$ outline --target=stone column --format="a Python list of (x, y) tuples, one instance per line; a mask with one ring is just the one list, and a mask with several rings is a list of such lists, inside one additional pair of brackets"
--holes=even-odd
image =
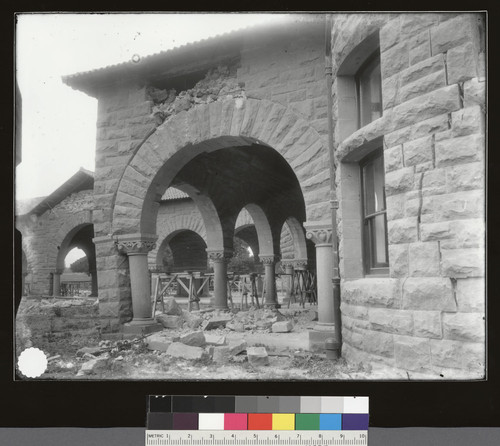
[(227, 288), (227, 265), (232, 255), (229, 251), (208, 251), (208, 258), (213, 262), (214, 276), (214, 304), (215, 308), (224, 310), (228, 309), (227, 299), (228, 295)]
[(62, 272), (61, 270), (57, 270), (53, 272), (53, 296), (60, 296), (61, 294), (61, 276)]
[(318, 322), (315, 327), (314, 330), (310, 331), (309, 344), (312, 351), (324, 350), (326, 339), (335, 339), (334, 324), (334, 306), (332, 280), (333, 271), (332, 268), (333, 257), (332, 244), (332, 231), (330, 223), (306, 225), (306, 237), (315, 243), (316, 250), (317, 288), (318, 310)]
[(293, 278), (294, 268), (293, 260), (282, 260), (282, 268), (283, 268), (286, 275), (285, 288), (285, 302), (288, 302), (290, 300), (291, 296), (293, 282)]
[(277, 300), (276, 286), (275, 273), (275, 266), (277, 259), (277, 257), (273, 255), (259, 255), (259, 258), (264, 265), (265, 269), (265, 281), (266, 299), (263, 305), (266, 307), (279, 308), (279, 304)]
[(163, 327), (155, 321), (152, 316), (152, 307), (147, 256), (148, 252), (155, 247), (156, 236), (138, 235), (132, 235), (119, 237), (116, 243), (118, 250), (128, 255), (129, 264), (130, 279), (132, 299), (132, 304), (133, 320), (123, 325), (123, 332), (129, 334), (143, 334), (159, 330)]

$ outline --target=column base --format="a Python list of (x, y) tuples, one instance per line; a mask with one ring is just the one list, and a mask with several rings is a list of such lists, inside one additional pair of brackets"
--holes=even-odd
[(270, 302), (268, 303), (266, 302), (263, 304), (264, 308), (268, 308), (277, 309), (281, 308), (281, 304), (280, 304), (277, 302)]
[(334, 339), (334, 349), (337, 353), (336, 354), (336, 358), (340, 357), (340, 346), (339, 342), (335, 338), (335, 333), (333, 325), (321, 325), (317, 324), (313, 330), (309, 331), (309, 351), (314, 352), (321, 353), (325, 353), (326, 349), (325, 348), (327, 339)]
[(145, 319), (141, 320), (140, 319), (136, 320), (133, 320), (123, 325), (122, 331), (124, 335), (143, 335), (163, 330), (163, 325), (159, 323), (152, 319)]

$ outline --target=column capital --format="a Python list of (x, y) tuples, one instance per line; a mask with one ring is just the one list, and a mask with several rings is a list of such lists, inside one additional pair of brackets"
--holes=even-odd
[(330, 223), (326, 222), (318, 222), (316, 223), (305, 223), (304, 226), (306, 230), (306, 238), (310, 239), (317, 246), (332, 245), (332, 228)]
[(128, 255), (146, 254), (150, 251), (156, 247), (156, 243), (157, 236), (150, 234), (129, 234), (121, 236), (116, 236), (115, 243), (119, 251)]
[(281, 261), (281, 265), (282, 269), (289, 268), (294, 268), (295, 264), (295, 260), (293, 259), (282, 259)]
[(308, 260), (306, 259), (294, 259), (293, 261), (293, 265), (294, 269), (299, 270), (303, 270), (307, 269)]
[(279, 260), (279, 256), (275, 255), (259, 255), (259, 259), (264, 265), (268, 264), (269, 265), (274, 263), (278, 261)]
[(53, 274), (61, 275), (62, 274), (64, 270), (59, 268), (60, 269), (55, 269), (53, 272)]
[(227, 262), (232, 258), (233, 254), (233, 252), (229, 250), (207, 250), (207, 255), (209, 259), (210, 260), (214, 262), (220, 262), (224, 261)]

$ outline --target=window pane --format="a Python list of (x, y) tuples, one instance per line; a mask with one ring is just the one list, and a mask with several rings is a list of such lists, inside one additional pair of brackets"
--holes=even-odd
[(374, 178), (373, 165), (370, 161), (370, 163), (364, 166), (363, 169), (364, 196), (365, 216), (375, 213), (374, 185)]
[(360, 120), (360, 128), (382, 116), (382, 105), (381, 82), (380, 59), (376, 58), (365, 67), (361, 71), (358, 76), (359, 94)]
[(382, 267), (388, 265), (387, 251), (386, 249), (387, 245), (386, 236), (386, 219), (384, 213), (371, 219), (370, 223), (372, 247), (372, 267)]
[(374, 206), (375, 212), (381, 211), (385, 209), (385, 204), (384, 181), (384, 168), (383, 157), (377, 157), (373, 162), (373, 166), (374, 174), (373, 172), (374, 180), (373, 192), (374, 196)]

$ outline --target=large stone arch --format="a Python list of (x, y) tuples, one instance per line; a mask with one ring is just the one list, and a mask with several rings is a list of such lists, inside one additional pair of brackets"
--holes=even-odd
[(308, 256), (306, 240), (303, 227), (298, 220), (294, 217), (288, 217), (283, 225), (288, 231), (291, 235), (292, 239), (293, 253), (293, 259), (303, 261), (308, 260)]
[(259, 256), (271, 256), (275, 254), (273, 235), (267, 216), (260, 206), (252, 203), (245, 206), (245, 208), (252, 219), (257, 233), (259, 249)]
[(112, 220), (112, 230), (114, 234), (130, 234), (139, 232), (147, 234), (156, 234), (156, 214), (159, 200), (165, 189), (184, 165), (202, 152), (209, 152), (228, 147), (242, 147), (257, 144), (269, 147), (277, 151), (284, 158), (294, 171), (304, 197), (307, 219), (313, 221), (323, 219), (329, 205), (326, 196), (322, 202), (314, 192), (328, 182), (328, 165), (323, 166), (313, 176), (307, 166), (309, 157), (322, 151), (326, 152), (322, 139), (315, 129), (303, 119), (285, 107), (267, 100), (240, 99), (230, 99), (199, 106), (174, 116), (160, 126), (138, 149), (123, 173), (115, 197)]

